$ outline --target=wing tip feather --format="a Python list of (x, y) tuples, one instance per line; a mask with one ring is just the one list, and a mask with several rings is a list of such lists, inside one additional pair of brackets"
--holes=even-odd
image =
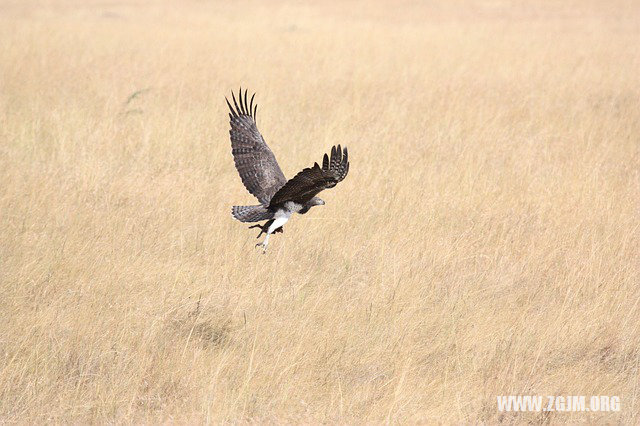
[(241, 116), (245, 116), (253, 118), (254, 122), (256, 121), (258, 104), (254, 103), (256, 92), (253, 93), (250, 99), (248, 97), (248, 88), (243, 91), (240, 86), (238, 93), (237, 100), (234, 91), (231, 92), (232, 96), (233, 106), (227, 97), (225, 95), (225, 100), (234, 118)]

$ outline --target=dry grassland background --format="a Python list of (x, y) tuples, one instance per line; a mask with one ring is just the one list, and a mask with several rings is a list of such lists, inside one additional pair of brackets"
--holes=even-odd
[[(640, 8), (637, 1), (534, 1), (336, 2), (82, 1), (0, 1), (0, 422), (404, 422), (640, 422), (640, 288), (639, 284)], [(254, 248), (256, 232), (231, 219), (230, 206), (255, 202), (243, 187), (231, 160), (225, 97), (242, 85), (258, 93), (258, 125), (288, 177), (319, 159), (334, 144), (348, 145), (352, 164), (347, 180), (321, 195), (328, 203), (292, 220), (272, 241), (266, 256)], [(619, 413), (498, 413), (496, 394), (562, 395), (620, 395)]]

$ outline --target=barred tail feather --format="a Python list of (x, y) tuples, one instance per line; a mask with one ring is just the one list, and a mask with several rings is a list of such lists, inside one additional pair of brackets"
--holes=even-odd
[(273, 218), (273, 212), (269, 211), (265, 206), (261, 205), (255, 205), (251, 206), (232, 206), (232, 213), (233, 217), (242, 222), (258, 222), (264, 220), (268, 220)]

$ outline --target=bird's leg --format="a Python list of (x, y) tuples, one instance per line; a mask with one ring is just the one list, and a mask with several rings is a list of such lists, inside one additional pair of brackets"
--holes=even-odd
[(272, 233), (267, 232), (265, 238), (262, 243), (260, 243), (256, 244), (256, 247), (262, 246), (263, 254), (267, 252), (266, 251), (268, 244), (269, 238), (271, 234)]
[[(263, 250), (263, 254), (265, 253), (267, 248), (270, 235), (276, 232), (282, 232), (282, 227), (287, 221), (289, 217), (280, 217), (268, 222), (271, 222), (268, 227), (266, 231), (266, 235), (264, 240), (262, 243), (256, 244), (256, 247), (262, 246)], [(267, 227), (267, 224), (264, 225)]]

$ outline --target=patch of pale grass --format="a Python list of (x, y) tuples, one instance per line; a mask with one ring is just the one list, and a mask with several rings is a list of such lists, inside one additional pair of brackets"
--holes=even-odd
[[(640, 107), (640, 23), (634, 2), (441, 2), (421, 4), (204, 2), (1, 2), (0, 10), (0, 422), (218, 422), (222, 421), (321, 422), (639, 422), (640, 308), (638, 219)], [(258, 92), (258, 123), (288, 176), (318, 160), (334, 143), (349, 146), (352, 164), (349, 178), (322, 196), (328, 204), (294, 219), (272, 241), (266, 256), (254, 249), (254, 232), (230, 218), (230, 205), (254, 202), (243, 188), (231, 161), (225, 96), (241, 85)], [(622, 408), (618, 413), (498, 413), (496, 394), (561, 395), (620, 395)]]

